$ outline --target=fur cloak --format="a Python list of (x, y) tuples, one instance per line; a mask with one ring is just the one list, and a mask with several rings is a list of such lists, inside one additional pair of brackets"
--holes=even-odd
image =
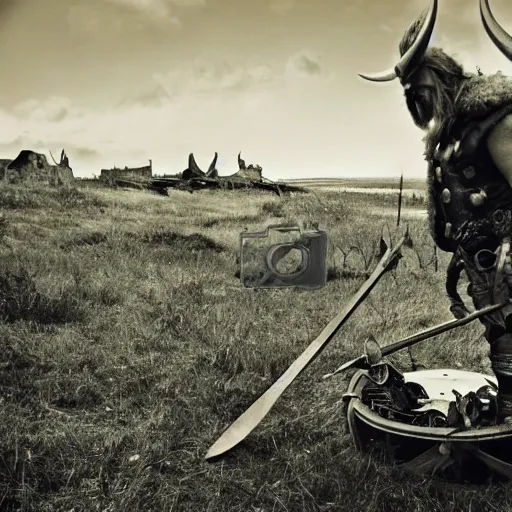
[(492, 75), (468, 75), (468, 77), (464, 82), (455, 101), (455, 109), (457, 117), (472, 119), (484, 118), (492, 112), (507, 105), (512, 104), (512, 77), (507, 76), (502, 74), (502, 71)]

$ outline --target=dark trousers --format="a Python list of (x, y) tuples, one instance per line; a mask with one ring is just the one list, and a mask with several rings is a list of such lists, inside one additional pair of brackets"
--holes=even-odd
[[(490, 357), (492, 368), (498, 382), (498, 399), (499, 417), (512, 416), (512, 306), (508, 305), (480, 319), (485, 328), (485, 338), (488, 342), (490, 347)], [(475, 308), (479, 309), (506, 301), (512, 294), (505, 275), (497, 272), (495, 267), (485, 270), (479, 269), (475, 263), (474, 255), (461, 251), (461, 255), (464, 262), (464, 268), (470, 282), (469, 292), (472, 298)]]

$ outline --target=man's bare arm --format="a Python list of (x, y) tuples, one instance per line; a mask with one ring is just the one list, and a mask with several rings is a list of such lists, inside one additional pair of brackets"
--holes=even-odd
[(512, 115), (508, 115), (493, 128), (487, 140), (487, 146), (491, 156), (495, 164), (512, 187)]

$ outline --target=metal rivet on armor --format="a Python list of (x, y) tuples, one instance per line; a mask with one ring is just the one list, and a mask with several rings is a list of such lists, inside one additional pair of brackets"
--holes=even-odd
[(440, 144), (438, 143), (435, 148), (434, 157), (437, 160), (441, 159), (440, 158)]
[(452, 145), (448, 145), (444, 151), (442, 157), (442, 158), (444, 161), (448, 161), (451, 157), (453, 153), (454, 149), (454, 146)]
[(482, 189), (481, 191), (476, 193), (472, 193), (470, 196), (470, 200), (473, 206), (477, 207), (482, 205), (485, 201), (487, 197), (487, 194)]
[(445, 228), (445, 232), (444, 234), (445, 238), (449, 238), (451, 234), (452, 230), (452, 224), (450, 223), (446, 223)]
[(444, 442), (440, 444), (438, 448), (439, 452), (443, 455), (447, 455), (447, 454), (451, 453), (451, 448), (449, 443)]
[(442, 192), (441, 195), (442, 201), (445, 203), (449, 203), (451, 199), (451, 193), (449, 189), (445, 188)]
[(493, 220), (496, 224), (500, 224), (504, 222), (506, 217), (504, 212), (502, 211), (504, 210), (497, 209), (493, 214)]
[(476, 172), (473, 166), (469, 166), (463, 170), (463, 174), (466, 179), (473, 179), (475, 176)]
[(438, 182), (441, 183), (442, 181), (442, 171), (441, 167), (437, 166), (435, 169), (435, 176)]

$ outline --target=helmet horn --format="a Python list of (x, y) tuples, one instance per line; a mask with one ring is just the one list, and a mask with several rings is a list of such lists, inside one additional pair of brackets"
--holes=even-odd
[(482, 21), (485, 29), (490, 38), (502, 53), (510, 60), (512, 60), (512, 36), (508, 34), (496, 20), (493, 15), (490, 9), (488, 0), (480, 0), (480, 12)]
[(423, 56), (428, 46), (435, 24), (438, 4), (437, 0), (433, 0), (422, 26), (414, 42), (408, 50), (404, 54), (394, 68), (380, 73), (372, 74), (359, 74), (359, 76), (367, 80), (377, 82), (384, 82), (391, 81), (398, 77), (403, 84), (417, 67)]

